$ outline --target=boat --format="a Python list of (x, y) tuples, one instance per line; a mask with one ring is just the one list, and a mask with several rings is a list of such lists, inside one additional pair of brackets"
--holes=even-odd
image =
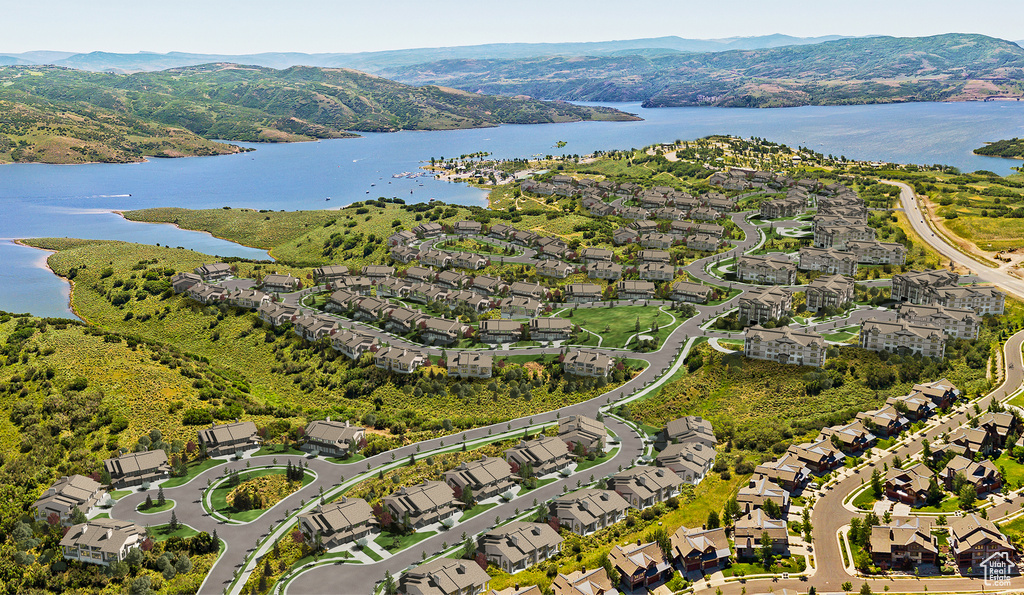
[(326, 201), (330, 201), (331, 199), (332, 198), (328, 197), (324, 200)]

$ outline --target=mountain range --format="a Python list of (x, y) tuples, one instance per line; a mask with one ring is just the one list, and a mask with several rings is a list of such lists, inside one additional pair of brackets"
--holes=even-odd
[(350, 68), (367, 72), (446, 59), (518, 59), (542, 56), (593, 56), (623, 54), (653, 55), (686, 52), (713, 52), (814, 44), (843, 38), (836, 35), (805, 38), (774, 34), (763, 36), (705, 40), (680, 38), (674, 36), (616, 41), (564, 43), (512, 43), (397, 50), (355, 53), (318, 53), (276, 52), (253, 54), (205, 54), (178, 52), (162, 53), (145, 52), (133, 53), (90, 52), (85, 53), (42, 51), (0, 55), (0, 64), (15, 65), (50, 64), (85, 70), (123, 72), (155, 71), (218, 62), (245, 64), (281, 69), (299, 65)]

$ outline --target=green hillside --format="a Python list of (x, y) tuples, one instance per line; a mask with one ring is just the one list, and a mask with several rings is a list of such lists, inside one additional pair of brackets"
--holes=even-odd
[(986, 144), (985, 146), (975, 149), (974, 153), (980, 155), (1010, 158), (1024, 159), (1024, 139), (1017, 138), (1006, 140), (1002, 140)]

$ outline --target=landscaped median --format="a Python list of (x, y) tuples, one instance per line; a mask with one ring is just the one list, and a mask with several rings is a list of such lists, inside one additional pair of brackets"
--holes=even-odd
[(316, 473), (307, 469), (295, 468), (302, 471), (302, 481), (287, 478), (288, 467), (277, 465), (235, 471), (228, 474), (210, 485), (204, 493), (202, 501), (205, 509), (215, 519), (234, 524), (248, 523), (256, 519), (292, 493), (299, 490), (316, 478)]

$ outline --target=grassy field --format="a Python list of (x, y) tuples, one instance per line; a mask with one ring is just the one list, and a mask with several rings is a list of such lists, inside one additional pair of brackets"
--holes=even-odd
[(459, 522), (463, 522), (488, 510), (498, 505), (495, 501), (494, 503), (478, 504), (467, 510), (459, 517)]
[(994, 218), (970, 216), (961, 216), (955, 219), (948, 219), (943, 223), (949, 230), (958, 236), (970, 241), (982, 250), (987, 251), (1013, 250), (1024, 245), (1024, 219), (1014, 218)]
[[(670, 314), (652, 306), (617, 306), (613, 308), (581, 308), (562, 313), (561, 317), (566, 317), (573, 323), (603, 338), (602, 347), (625, 347), (627, 339), (636, 334), (636, 325), (639, 318), (640, 334), (655, 336), (660, 341), (667, 337), (683, 320), (677, 313)], [(659, 325), (659, 332), (654, 334), (649, 331), (655, 323)], [(630, 343), (636, 343), (635, 337)]]
[(175, 487), (186, 484), (199, 474), (209, 469), (225, 463), (223, 459), (208, 459), (197, 463), (195, 462), (189, 464), (188, 468), (188, 472), (185, 476), (179, 477), (173, 477), (163, 482), (161, 485), (168, 488)]
[(153, 506), (149, 508), (146, 507), (145, 502), (141, 503), (137, 508), (137, 511), (143, 514), (155, 514), (169, 510), (175, 506), (174, 500), (166, 499), (163, 505), (161, 505), (154, 500)]
[(593, 460), (584, 459), (580, 461), (576, 468), (576, 473), (590, 468), (605, 462), (614, 456), (618, 452), (619, 448), (615, 447), (608, 452), (602, 455), (597, 457)]
[[(267, 511), (271, 507), (237, 511), (232, 505), (228, 503), (227, 498), (233, 489), (228, 482), (224, 482), (212, 490), (208, 500), (215, 511), (233, 520), (247, 522), (254, 520)], [(277, 468), (259, 469), (240, 472), (240, 480), (242, 485), (248, 481), (267, 476), (281, 476), (285, 475), (285, 470)], [(313, 480), (313, 476), (307, 472), (303, 479), (301, 487), (296, 481), (292, 493)], [(204, 506), (206, 502), (206, 497), (204, 493)]]
[(187, 525), (180, 524), (177, 530), (171, 530), (168, 524), (155, 526), (150, 528), (151, 536), (154, 541), (164, 541), (172, 537), (177, 537), (184, 538), (191, 537), (200, 533)]
[(435, 531), (420, 531), (407, 534), (395, 534), (384, 531), (373, 540), (375, 542), (390, 553), (394, 553), (412, 546), (438, 533)]

